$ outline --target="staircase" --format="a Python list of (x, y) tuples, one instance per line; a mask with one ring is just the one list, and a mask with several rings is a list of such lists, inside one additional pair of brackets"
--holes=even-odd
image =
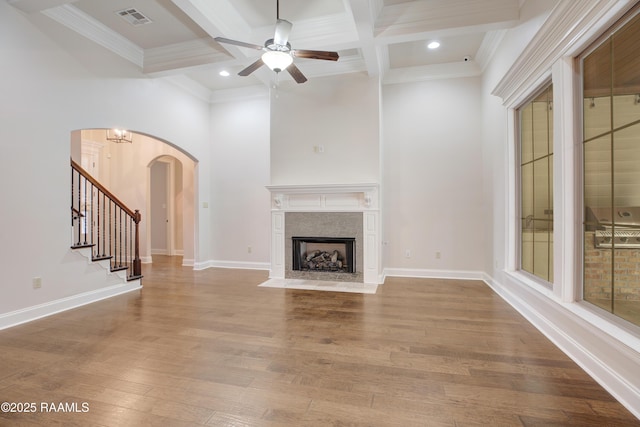
[(77, 249), (89, 256), (92, 261), (105, 265), (110, 271), (124, 276), (127, 281), (141, 279), (141, 261), (139, 255), (139, 225), (141, 216), (138, 210), (133, 211), (123, 203), (79, 165), (71, 159), (71, 220), (73, 239), (72, 249)]

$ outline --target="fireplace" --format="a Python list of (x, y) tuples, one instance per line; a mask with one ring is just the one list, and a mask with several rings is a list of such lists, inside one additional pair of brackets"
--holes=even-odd
[[(271, 221), (271, 259), (270, 278), (355, 282), (377, 284), (381, 283), (380, 270), (381, 249), (378, 184), (328, 184), (324, 185), (274, 185), (266, 187), (272, 192)], [(320, 258), (314, 262), (321, 263), (319, 268), (315, 264), (303, 266), (309, 251), (320, 251)], [(294, 238), (303, 240), (295, 250)], [(324, 240), (323, 242), (311, 241), (316, 239)], [(323, 248), (312, 245), (325, 245)]]
[(354, 259), (356, 241), (355, 237), (351, 238), (321, 237), (292, 237), (292, 269), (296, 271), (332, 272), (355, 273), (355, 257)]

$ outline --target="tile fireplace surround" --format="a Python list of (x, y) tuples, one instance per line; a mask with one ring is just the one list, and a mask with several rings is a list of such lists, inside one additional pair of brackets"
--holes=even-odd
[[(271, 193), (271, 249), (270, 278), (279, 279), (298, 277), (291, 269), (292, 264), (291, 233), (308, 237), (328, 237), (319, 235), (317, 225), (319, 220), (325, 223), (332, 223), (332, 214), (335, 219), (346, 217), (342, 213), (355, 213), (361, 215), (347, 215), (351, 218), (361, 218), (361, 224), (356, 224), (350, 236), (344, 235), (334, 237), (357, 237), (356, 248), (356, 275), (345, 274), (345, 280), (376, 284), (381, 283), (380, 266), (381, 253), (379, 199), (378, 184), (330, 184), (328, 185), (278, 185), (266, 186)], [(340, 225), (335, 229), (326, 231), (329, 234), (343, 234), (348, 232)], [(289, 215), (290, 220), (295, 217), (297, 222), (287, 227), (285, 214), (294, 212), (294, 216)], [(322, 273), (314, 273), (310, 279), (323, 280)], [(306, 217), (309, 221), (308, 228), (304, 224)], [(337, 220), (336, 224), (344, 224), (344, 221)]]

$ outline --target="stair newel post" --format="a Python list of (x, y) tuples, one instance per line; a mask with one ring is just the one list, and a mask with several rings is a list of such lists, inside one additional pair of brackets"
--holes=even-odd
[(141, 220), (141, 215), (139, 210), (135, 210), (134, 222), (135, 224), (135, 257), (133, 261), (133, 272), (134, 276), (141, 276), (141, 261), (139, 255), (139, 224)]

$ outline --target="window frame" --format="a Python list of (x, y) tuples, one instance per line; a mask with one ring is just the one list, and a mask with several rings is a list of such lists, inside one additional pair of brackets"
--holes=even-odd
[[(522, 265), (523, 255), (523, 232), (521, 223), (523, 215), (522, 212), (522, 199), (523, 195), (522, 188), (522, 122), (521, 118), (522, 110), (534, 101), (538, 97), (554, 85), (552, 76), (550, 75), (532, 90), (527, 97), (514, 108), (516, 137), (515, 142), (515, 149), (516, 183), (515, 187), (516, 193), (516, 213), (518, 226), (516, 232), (516, 245), (515, 266), (517, 271), (532, 280), (549, 289), (553, 289), (553, 280), (547, 280), (539, 276), (532, 272), (525, 270)], [(544, 157), (548, 159), (555, 154), (555, 126), (552, 126), (552, 147), (551, 152)], [(554, 246), (552, 251), (548, 251), (549, 260), (548, 267), (556, 261), (551, 258), (551, 254), (555, 254), (555, 237), (552, 243), (548, 244), (548, 248)], [(552, 217), (551, 225), (555, 223), (555, 211), (553, 208), (555, 196), (555, 191), (552, 191), (553, 198), (551, 199)], [(547, 176), (552, 178), (555, 176), (552, 169), (547, 169)], [(550, 188), (554, 189), (554, 181), (550, 179)], [(555, 124), (555, 113), (552, 108), (552, 116)], [(535, 162), (536, 158), (532, 158), (531, 162)], [(535, 243), (533, 249), (535, 253)], [(550, 104), (553, 105), (553, 99)], [(535, 221), (535, 217), (531, 220)]]
[[(614, 35), (625, 27), (630, 22), (640, 16), (640, 3), (638, 3), (604, 29), (596, 38), (574, 56), (574, 64), (576, 71), (575, 83), (576, 91), (575, 97), (576, 125), (576, 142), (578, 146), (577, 161), (577, 180), (575, 190), (575, 195), (578, 200), (576, 215), (576, 236), (579, 243), (576, 248), (575, 255), (575, 264), (577, 270), (574, 293), (579, 310), (584, 309), (588, 314), (596, 316), (620, 328), (627, 333), (640, 337), (640, 323), (634, 323), (585, 299), (584, 293), (585, 283), (585, 250), (586, 244), (584, 236), (585, 213), (586, 205), (584, 150), (585, 139), (584, 130), (585, 122), (584, 99), (584, 60), (591, 54), (610, 40)], [(613, 136), (616, 130), (612, 127), (609, 133)], [(614, 175), (614, 163), (612, 158), (611, 170)], [(613, 127), (614, 114), (612, 109), (611, 118)], [(612, 271), (612, 280), (614, 280), (614, 272)], [(614, 297), (612, 292), (612, 302)]]

